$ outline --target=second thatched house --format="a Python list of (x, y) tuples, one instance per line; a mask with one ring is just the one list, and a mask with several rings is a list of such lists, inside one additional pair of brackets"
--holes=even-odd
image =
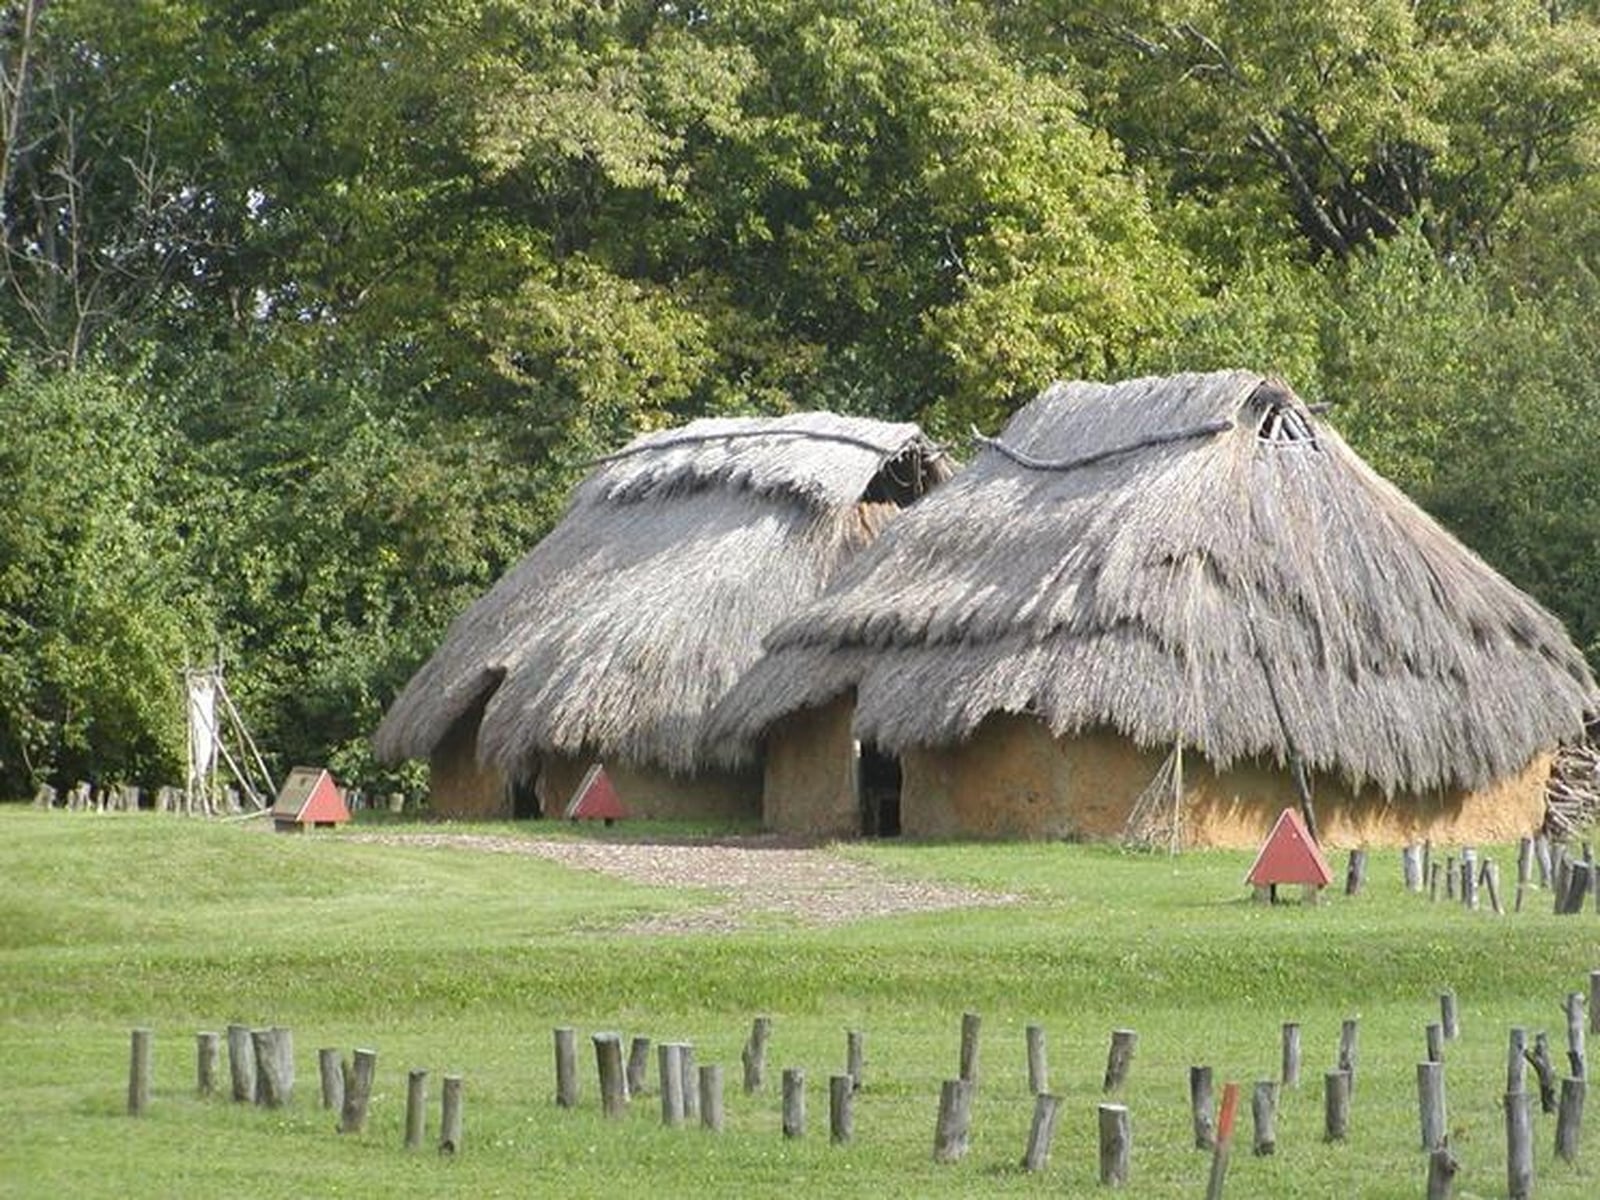
[[(810, 413), (770, 419), (709, 419), (639, 438), (602, 462), (576, 490), (562, 521), (526, 557), (454, 622), (437, 650), (397, 697), (373, 738), (379, 760), (429, 759), (431, 807), (445, 816), (507, 816), (559, 812), (593, 762), (603, 762), (629, 811), (638, 816), (755, 816), (760, 812), (760, 774), (712, 767), (705, 727), (711, 708), (758, 656), (761, 638), (774, 624), (820, 593), (839, 568), (867, 545), (895, 512), (948, 475), (947, 459), (915, 426)], [(815, 752), (849, 757), (848, 741)], [(746, 747), (715, 746), (724, 758), (744, 755)]]
[[(1256, 845), (1283, 806), (1302, 803), (1331, 843), (1514, 837), (1539, 825), (1549, 751), (1597, 703), (1594, 679), (1558, 621), (1465, 548), (1365, 463), (1285, 386), (1247, 371), (1055, 386), (1021, 411), (957, 478), (901, 519), (816, 602), (768, 636), (768, 653), (726, 698), (714, 725), (729, 743), (844, 722), (864, 745), (863, 769), (876, 766), (904, 832), (921, 835), (1125, 837), (1185, 845)], [(850, 784), (775, 773), (768, 757), (766, 808), (775, 825), (847, 832), (856, 822)]]

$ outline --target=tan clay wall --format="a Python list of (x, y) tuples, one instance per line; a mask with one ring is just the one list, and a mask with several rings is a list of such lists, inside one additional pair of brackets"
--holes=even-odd
[[(1003, 714), (988, 718), (969, 741), (956, 748), (910, 751), (903, 758), (902, 827), (908, 836), (1116, 839), (1122, 835), (1132, 805), (1164, 763), (1166, 751), (1142, 751), (1120, 735), (1101, 730), (1069, 739), (1056, 739), (1034, 718)], [(1521, 775), (1481, 791), (1398, 796), (1391, 800), (1372, 788), (1353, 794), (1339, 781), (1319, 776), (1314, 782), (1314, 803), (1324, 846), (1397, 845), (1427, 837), (1447, 844), (1512, 840), (1535, 829), (1542, 819), (1547, 759), (1539, 759)], [(1263, 764), (1238, 765), (1218, 774), (1199, 754), (1184, 759), (1183, 844), (1255, 849), (1283, 808), (1298, 803), (1288, 772)]]
[(476, 760), (475, 740), (482, 711), (481, 706), (470, 711), (457, 721), (430, 756), (429, 807), (433, 815), (446, 818), (491, 819), (508, 818), (511, 814), (509, 795), (504, 778), (499, 771), (480, 767)]
[(818, 837), (855, 837), (861, 833), (854, 741), (851, 729), (854, 702), (847, 694), (821, 707), (799, 711), (775, 725), (766, 740), (763, 794), (763, 823), (770, 831)]
[[(679, 778), (662, 771), (607, 762), (606, 770), (621, 800), (632, 816), (641, 819), (759, 820), (761, 811), (761, 777), (759, 768), (737, 773), (707, 772), (690, 778)], [(586, 758), (553, 755), (544, 757), (538, 788), (545, 816), (559, 818), (593, 761)]]

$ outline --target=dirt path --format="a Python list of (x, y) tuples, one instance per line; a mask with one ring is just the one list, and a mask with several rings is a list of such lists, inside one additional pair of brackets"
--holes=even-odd
[(831, 926), (871, 917), (1017, 903), (1019, 896), (894, 877), (874, 866), (819, 847), (798, 847), (759, 837), (704, 843), (600, 842), (537, 839), (455, 832), (404, 834), (350, 834), (353, 839), (399, 845), (536, 856), (577, 869), (595, 871), (651, 886), (707, 889), (714, 897), (707, 907), (651, 917), (625, 927), (628, 932), (684, 932), (733, 931), (773, 914), (806, 925)]

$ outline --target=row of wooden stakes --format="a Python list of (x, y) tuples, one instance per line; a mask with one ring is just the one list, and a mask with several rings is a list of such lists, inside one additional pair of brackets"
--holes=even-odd
[[(1600, 913), (1600, 863), (1596, 863), (1590, 843), (1584, 842), (1576, 858), (1567, 843), (1553, 842), (1542, 834), (1519, 839), (1516, 887), (1512, 911), (1522, 913), (1528, 893), (1536, 886), (1551, 893), (1556, 915), (1573, 915), (1582, 913), (1586, 899), (1592, 894), (1596, 913)], [(1401, 848), (1402, 879), (1407, 890), (1414, 893), (1426, 892), (1431, 900), (1458, 900), (1468, 909), (1479, 910), (1485, 897), (1493, 914), (1504, 915), (1498, 864), (1469, 845), (1438, 859), (1430, 841)], [(1365, 871), (1365, 850), (1351, 850), (1346, 882), (1347, 895), (1359, 891)]]

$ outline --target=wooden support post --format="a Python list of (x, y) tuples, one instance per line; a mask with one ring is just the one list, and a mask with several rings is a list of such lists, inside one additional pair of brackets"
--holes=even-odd
[(1344, 1141), (1348, 1133), (1351, 1093), (1350, 1075), (1344, 1071), (1336, 1070), (1325, 1074), (1324, 1110), (1325, 1114), (1325, 1141)]
[(614, 1032), (600, 1032), (592, 1035), (592, 1042), (595, 1048), (598, 1078), (604, 1115), (609, 1118), (620, 1118), (627, 1112), (629, 1095), (622, 1059), (621, 1034)]
[[(459, 1153), (463, 1144), (463, 1081), (460, 1075), (447, 1075), (443, 1077), (440, 1153), (453, 1155)], [(620, 1038), (618, 1044), (618, 1057), (620, 1060)]]
[(707, 1130), (720, 1133), (724, 1127), (723, 1068), (716, 1064), (706, 1064), (699, 1067), (698, 1089), (701, 1126)]
[(830, 1075), (829, 1086), (829, 1118), (830, 1140), (833, 1144), (848, 1144), (853, 1138), (853, 1076), (848, 1073)]
[(1552, 861), (1550, 844), (1548, 838), (1541, 833), (1534, 836), (1534, 859), (1538, 872), (1540, 889), (1547, 889), (1551, 887), (1552, 881)]
[(1253, 1154), (1258, 1157), (1275, 1155), (1275, 1122), (1279, 1084), (1273, 1080), (1264, 1080), (1256, 1082), (1252, 1097), (1253, 1137)]
[(943, 1081), (936, 1125), (933, 1157), (936, 1163), (950, 1163), (958, 1161), (967, 1154), (972, 1100), (975, 1088), (970, 1081), (959, 1079)]
[(1299, 1086), (1301, 1059), (1301, 1025), (1296, 1022), (1285, 1022), (1282, 1026), (1282, 1047), (1280, 1080), (1284, 1087), (1295, 1088)]
[(1023, 1168), (1030, 1173), (1042, 1170), (1047, 1165), (1061, 1106), (1060, 1098), (1047, 1092), (1040, 1092), (1035, 1095), (1034, 1113), (1022, 1163)]
[(1546, 1114), (1556, 1111), (1556, 1099), (1555, 1074), (1549, 1054), (1548, 1037), (1545, 1032), (1541, 1031), (1535, 1035), (1534, 1049), (1526, 1055), (1533, 1068), (1539, 1085), (1541, 1109)]
[(1238, 1096), (1238, 1085), (1230, 1082), (1224, 1085), (1223, 1097), (1217, 1121), (1217, 1131), (1207, 1189), (1207, 1200), (1222, 1200), (1225, 1181), (1228, 1169)]
[(1532, 1194), (1534, 1177), (1531, 1110), (1528, 1096), (1523, 1091), (1511, 1091), (1505, 1095), (1505, 1117), (1507, 1144), (1507, 1183), (1509, 1200), (1527, 1200)]
[(202, 1097), (210, 1097), (215, 1093), (217, 1076), (220, 1062), (220, 1036), (217, 1032), (204, 1031), (197, 1034), (196, 1070), (197, 1094)]
[(864, 1034), (857, 1030), (848, 1030), (847, 1035), (846, 1070), (852, 1080), (852, 1091), (860, 1091), (864, 1082)]
[(754, 1019), (751, 1032), (742, 1053), (744, 1092), (751, 1094), (761, 1090), (764, 1085), (765, 1055), (771, 1031), (771, 1017), (759, 1016)]
[(1526, 1055), (1527, 1043), (1526, 1029), (1520, 1027), (1512, 1027), (1509, 1032), (1507, 1060), (1507, 1092), (1521, 1093), (1525, 1091), (1527, 1059)]
[(1425, 1026), (1426, 1061), (1440, 1063), (1444, 1062), (1443, 1044), (1444, 1040), (1442, 1023), (1433, 1022)]
[(1443, 868), (1441, 864), (1433, 861), (1428, 872), (1428, 888), (1430, 901), (1435, 902), (1439, 901), (1439, 886)]
[(1448, 1131), (1446, 1113), (1444, 1065), (1439, 1062), (1430, 1061), (1417, 1064), (1417, 1080), (1421, 1138), (1421, 1149), (1431, 1151), (1445, 1145)]
[(1049, 1091), (1045, 1030), (1041, 1025), (1028, 1025), (1025, 1031), (1028, 1084), (1029, 1093), (1036, 1096)]
[(427, 1069), (411, 1069), (408, 1075), (404, 1146), (408, 1149), (420, 1149), (425, 1133), (426, 1103), (426, 1084), (428, 1073)]
[(681, 1082), (680, 1086), (683, 1102), (683, 1114), (685, 1122), (694, 1123), (699, 1121), (698, 1069), (693, 1043), (681, 1043), (678, 1065)]
[(1445, 887), (1447, 901), (1455, 901), (1457, 897), (1456, 884), (1457, 886), (1458, 869), (1454, 855), (1446, 857), (1444, 869)]
[(1523, 911), (1525, 895), (1531, 883), (1533, 855), (1533, 839), (1527, 835), (1519, 839), (1517, 865), (1517, 884), (1514, 902), (1514, 912), (1519, 913)]
[(1564, 903), (1558, 911), (1566, 915), (1581, 914), (1583, 910), (1583, 905), (1591, 884), (1593, 872), (1588, 865), (1579, 863), (1573, 866), (1569, 873)]
[(1470, 910), (1476, 910), (1479, 906), (1476, 850), (1471, 847), (1464, 847), (1461, 852), (1461, 896), (1464, 906)]
[(292, 1085), (284, 1076), (283, 1064), (284, 1058), (278, 1036), (278, 1029), (254, 1029), (251, 1034), (256, 1060), (257, 1103), (270, 1108), (282, 1107), (289, 1100), (289, 1090)]
[(1113, 1031), (1103, 1083), (1103, 1092), (1109, 1093), (1122, 1087), (1126, 1080), (1136, 1049), (1138, 1037), (1137, 1032), (1129, 1029), (1119, 1029)]
[(658, 1076), (661, 1101), (661, 1118), (663, 1124), (670, 1127), (682, 1125), (685, 1115), (685, 1104), (683, 1092), (682, 1056), (684, 1047), (680, 1043), (664, 1042), (658, 1046), (659, 1069)]
[(1354, 896), (1359, 894), (1364, 884), (1365, 878), (1367, 853), (1365, 849), (1356, 848), (1349, 852), (1345, 884), (1345, 895)]
[(1426, 1195), (1428, 1200), (1453, 1200), (1453, 1181), (1460, 1165), (1447, 1147), (1440, 1147), (1430, 1152)]
[(1504, 915), (1504, 909), (1500, 894), (1498, 865), (1491, 859), (1486, 858), (1483, 864), (1481, 876), (1486, 888), (1493, 913), (1497, 915)]
[(1584, 995), (1580, 990), (1567, 994), (1564, 1006), (1566, 1016), (1568, 1055), (1571, 1075), (1576, 1078), (1586, 1078), (1585, 1048)]
[(1575, 1162), (1579, 1152), (1586, 1087), (1586, 1080), (1574, 1078), (1562, 1079), (1555, 1135), (1555, 1152), (1557, 1157), (1568, 1163)]
[(1425, 839), (1422, 845), (1421, 868), (1422, 877), (1425, 882), (1429, 882), (1434, 878), (1432, 869), (1435, 865), (1432, 860), (1432, 848), (1431, 839)]
[(244, 1025), (230, 1024), (227, 1029), (227, 1037), (232, 1097), (235, 1102), (248, 1103), (254, 1100), (256, 1087), (255, 1064), (255, 1053), (250, 1030)]
[(1337, 1061), (1337, 1068), (1349, 1076), (1352, 1090), (1356, 1073), (1358, 1037), (1358, 1020), (1350, 1017), (1342, 1022)]
[(1456, 1040), (1460, 1036), (1459, 1013), (1459, 1006), (1455, 992), (1447, 990), (1440, 995), (1441, 1022), (1444, 1038), (1448, 1041)]
[(152, 1030), (141, 1027), (132, 1030), (127, 1108), (129, 1115), (140, 1116), (146, 1112), (150, 1104), (152, 1072)]
[(344, 1097), (339, 1132), (344, 1133), (360, 1133), (365, 1129), (369, 1100), (376, 1069), (377, 1053), (369, 1049), (355, 1049), (353, 1066), (341, 1059)]
[(320, 1048), (318, 1052), (322, 1107), (326, 1110), (342, 1110), (344, 1096), (340, 1052), (335, 1048)]
[(553, 1030), (556, 1085), (555, 1103), (560, 1107), (573, 1108), (578, 1105), (580, 1093), (577, 1068), (576, 1030), (571, 1027), (558, 1027)]
[(1211, 1066), (1191, 1066), (1189, 1070), (1189, 1084), (1192, 1124), (1195, 1148), (1202, 1150), (1213, 1149), (1216, 1143), (1216, 1132), (1213, 1116), (1213, 1075)]
[(782, 1131), (785, 1138), (794, 1139), (804, 1137), (806, 1121), (805, 1090), (805, 1072), (798, 1068), (785, 1068), (782, 1073)]
[(1413, 893), (1421, 892), (1423, 885), (1423, 874), (1421, 862), (1421, 848), (1416, 844), (1408, 844), (1402, 848), (1401, 857), (1403, 884), (1406, 891)]
[(981, 1022), (979, 1014), (972, 1012), (965, 1012), (962, 1017), (961, 1028), (958, 1078), (976, 1084), (978, 1080), (979, 1056), (979, 1037)]
[(1102, 1103), (1098, 1105), (1099, 1149), (1099, 1177), (1102, 1185), (1119, 1186), (1128, 1182), (1131, 1153), (1131, 1124), (1127, 1105)]
[(651, 1038), (642, 1036), (636, 1036), (631, 1039), (625, 1075), (625, 1082), (627, 1093), (630, 1097), (644, 1095), (646, 1091), (650, 1056)]

